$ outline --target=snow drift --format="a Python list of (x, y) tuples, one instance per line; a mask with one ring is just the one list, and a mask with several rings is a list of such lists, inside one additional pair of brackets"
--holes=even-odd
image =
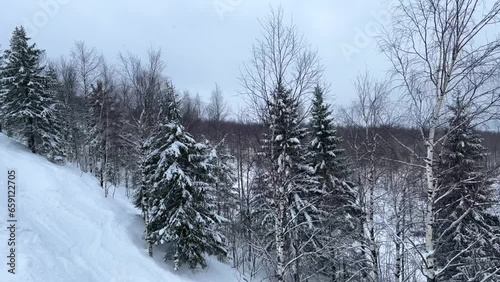
[[(173, 273), (172, 264), (163, 262), (163, 252), (160, 247), (155, 249), (155, 258), (149, 258), (142, 236), (143, 226), (139, 213), (125, 196), (123, 190), (118, 189), (114, 197), (104, 198), (103, 193), (94, 177), (70, 166), (59, 166), (51, 163), (42, 157), (32, 154), (23, 146), (0, 134), (0, 200), (1, 204), (0, 217), (1, 224), (0, 235), (0, 281), (45, 282), (156, 282), (160, 281), (177, 282), (201, 281), (206, 282), (228, 282), (241, 280), (237, 271), (215, 259), (208, 260), (209, 268), (193, 272), (185, 267)], [(10, 248), (7, 244), (11, 232), (5, 227), (8, 218), (7, 201), (7, 170), (16, 170), (16, 238), (15, 253), (16, 259), (15, 274), (8, 273), (7, 256)]]

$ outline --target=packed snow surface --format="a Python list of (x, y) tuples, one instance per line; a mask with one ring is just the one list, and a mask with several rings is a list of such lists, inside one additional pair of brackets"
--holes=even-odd
[[(60, 166), (51, 163), (42, 157), (32, 154), (23, 146), (0, 134), (0, 222), (0, 282), (74, 282), (150, 282), (197, 282), (222, 282), (241, 281), (237, 271), (213, 258), (208, 259), (208, 269), (192, 271), (185, 267), (175, 273), (171, 263), (165, 263), (162, 259), (164, 254), (161, 247), (155, 248), (155, 258), (149, 258), (142, 236), (143, 226), (139, 212), (132, 206), (123, 189), (118, 188), (114, 196), (106, 198), (94, 177), (68, 165)], [(6, 228), (8, 216), (7, 203), (7, 179), (9, 170), (14, 170), (16, 175), (15, 245), (15, 274), (9, 273), (8, 258), (9, 252), (8, 239), (11, 232)]]

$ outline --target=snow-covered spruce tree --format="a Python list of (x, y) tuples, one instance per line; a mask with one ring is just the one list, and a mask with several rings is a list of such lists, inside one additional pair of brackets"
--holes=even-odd
[(449, 120), (447, 132), (447, 138), (443, 146), (438, 167), (438, 188), (435, 205), (435, 227), (434, 240), (436, 248), (436, 272), (439, 279), (443, 281), (500, 281), (500, 219), (487, 211), (493, 206), (492, 178), (486, 166), (486, 150), (482, 145), (482, 140), (475, 131), (472, 119), (468, 112), (468, 107), (458, 98), (454, 105), (450, 108), (452, 115)]
[(311, 266), (302, 262), (308, 261), (308, 256), (316, 254), (307, 252), (309, 244), (313, 244), (315, 240), (316, 230), (315, 214), (317, 210), (315, 205), (320, 198), (321, 191), (316, 190), (316, 183), (309, 173), (310, 171), (306, 165), (302, 140), (305, 136), (305, 130), (299, 125), (299, 103), (289, 90), (279, 83), (273, 94), (272, 100), (269, 105), (270, 131), (269, 139), (265, 141), (265, 158), (270, 161), (266, 182), (273, 194), (270, 198), (273, 216), (265, 215), (265, 219), (274, 221), (274, 237), (272, 251), (276, 256), (273, 260), (276, 264), (276, 281), (300, 281), (306, 276), (310, 275), (307, 268)]
[(167, 115), (157, 128), (157, 134), (150, 142), (151, 146), (149, 160), (158, 159), (156, 165), (151, 167), (155, 172), (150, 179), (152, 187), (148, 193), (150, 209), (147, 240), (155, 244), (168, 244), (165, 260), (174, 260), (174, 269), (178, 270), (182, 263), (187, 263), (192, 269), (198, 266), (207, 267), (204, 254), (225, 257), (227, 253), (223, 245), (223, 237), (218, 231), (217, 225), (220, 224), (220, 218), (214, 213), (216, 208), (213, 200), (211, 188), (213, 180), (208, 169), (208, 158), (206, 154), (207, 148), (203, 145), (196, 142), (180, 123), (179, 118), (171, 118)]
[(397, 2), (391, 10), (390, 29), (380, 41), (383, 52), (392, 63), (393, 68), (407, 95), (408, 106), (405, 110), (412, 115), (413, 126), (421, 129), (421, 144), (426, 150), (420, 157), (425, 170), (426, 195), (425, 222), (423, 230), (425, 234), (425, 251), (419, 252), (423, 268), (422, 274), (427, 278), (427, 282), (441, 281), (436, 278), (435, 251), (433, 230), (435, 211), (434, 205), (438, 188), (436, 178), (437, 153), (442, 140), (437, 136), (445, 110), (444, 105), (458, 88), (463, 91), (462, 95), (474, 105), (476, 112), (487, 112), (498, 100), (498, 85), (495, 81), (498, 64), (492, 62), (499, 59), (500, 38), (489, 38), (489, 27), (496, 23), (500, 14), (499, 1), (472, 0), (468, 1), (436, 0), (409, 0)]
[(149, 235), (151, 234), (150, 219), (150, 211), (151, 193), (153, 189), (153, 184), (155, 172), (160, 159), (160, 153), (159, 148), (162, 144), (158, 143), (163, 141), (161, 127), (158, 127), (152, 135), (144, 143), (141, 147), (141, 150), (144, 156), (140, 164), (141, 176), (141, 181), (140, 186), (135, 195), (134, 200), (135, 206), (141, 209), (145, 225), (145, 237), (148, 247), (148, 254), (153, 257), (153, 238)]
[(358, 224), (358, 218), (362, 215), (356, 204), (356, 193), (353, 188), (354, 184), (346, 180), (349, 174), (343, 154), (344, 150), (340, 148), (341, 139), (334, 128), (333, 121), (329, 107), (324, 101), (323, 89), (318, 85), (315, 89), (311, 112), (312, 117), (309, 129), (309, 134), (312, 138), (309, 144), (307, 154), (307, 160), (313, 171), (313, 175), (318, 179), (317, 195), (322, 197), (316, 206), (318, 218), (316, 220), (322, 228), (315, 247), (320, 249), (316, 266), (321, 268), (322, 273), (335, 279), (338, 266), (341, 262), (342, 253), (337, 252), (340, 248), (344, 250), (356, 239), (353, 234), (358, 234), (355, 229)]
[(10, 48), (5, 51), (4, 55), (5, 63), (1, 70), (2, 83), (5, 90), (1, 112), (8, 135), (24, 138), (32, 152), (42, 154), (57, 162), (65, 159), (60, 149), (65, 147), (60, 143), (62, 139), (59, 130), (59, 126), (52, 126), (60, 123), (56, 105), (54, 86), (55, 82), (52, 78), (45, 76), (44, 67), (41, 63), (42, 50), (36, 48), (36, 44), (28, 45), (29, 40), (23, 27), (16, 27), (10, 42)]

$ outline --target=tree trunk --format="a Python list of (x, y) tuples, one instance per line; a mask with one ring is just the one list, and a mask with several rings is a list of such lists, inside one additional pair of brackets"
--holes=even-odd
[(125, 168), (125, 181), (126, 195), (128, 199), (130, 195), (129, 187), (130, 189), (129, 184), (129, 173), (128, 168)]
[(402, 277), (401, 273), (402, 257), (402, 243), (400, 242), (401, 236), (401, 224), (400, 224), (398, 219), (397, 218), (396, 229), (396, 234), (395, 247), (396, 251), (395, 274), (395, 281), (397, 282), (401, 282)]
[(283, 220), (285, 211), (284, 194), (284, 188), (282, 185), (278, 190), (277, 200), (278, 200), (276, 211), (276, 224), (275, 228), (276, 234), (275, 240), (276, 240), (277, 264), (277, 282), (284, 282), (285, 268), (284, 270), (285, 250), (285, 235), (284, 228), (285, 228)]
[[(295, 261), (292, 266), (293, 268), (292, 272), (293, 274), (293, 281), (295, 282), (299, 282), (301, 281), (300, 274), (300, 260), (298, 257), (300, 256), (299, 251), (300, 246), (300, 242), (297, 230), (297, 228), (296, 227), (291, 231), (292, 235), (292, 250), (293, 252), (291, 257), (296, 260)], [(297, 226), (297, 223), (294, 223), (294, 227), (295, 226)]]
[[(367, 245), (365, 249), (365, 258), (368, 263), (368, 276), (371, 281), (379, 282), (379, 277), (378, 252), (376, 242), (374, 219), (375, 199), (374, 201), (375, 194), (376, 176), (376, 167), (374, 154), (375, 148), (370, 148), (371, 153), (369, 161), (370, 161), (370, 166), (368, 169), (367, 183), (366, 183), (368, 190), (365, 195), (365, 217), (364, 236)], [(376, 146), (375, 140), (371, 141), (368, 141), (371, 146)], [(369, 133), (367, 130), (367, 137)]]
[(36, 153), (35, 138), (34, 127), (34, 123), (32, 118), (29, 118), (28, 122), (29, 126), (28, 139), (28, 146), (32, 153)]
[(143, 211), (144, 215), (145, 227), (146, 239), (148, 247), (148, 253), (151, 258), (153, 255), (153, 251), (151, 239), (149, 238), (150, 234), (149, 225), (149, 208), (148, 206), (146, 197), (143, 196)]
[(145, 183), (145, 177), (143, 172), (142, 178), (140, 195), (142, 199), (141, 200), (142, 211), (144, 219), (145, 227), (145, 231), (146, 241), (148, 245), (148, 253), (151, 258), (153, 256), (153, 252), (152, 243), (149, 237), (150, 233), (149, 226), (149, 207), (147, 193)]
[(433, 230), (434, 220), (434, 205), (433, 207), (435, 192), (435, 181), (433, 169), (433, 156), (434, 154), (432, 145), (433, 141), (434, 129), (431, 129), (432, 135), (430, 133), (429, 139), (426, 144), (427, 150), (427, 157), (425, 166), (427, 187), (427, 200), (425, 218), (425, 245), (426, 249), (425, 260), (425, 268), (428, 282), (435, 282), (434, 254)]
[[(433, 234), (433, 229), (435, 217), (434, 212), (434, 204), (436, 189), (436, 178), (434, 174), (434, 162), (435, 134), (445, 94), (446, 86), (449, 80), (447, 79), (443, 81), (444, 89), (436, 88), (436, 101), (433, 112), (431, 123), (427, 140), (425, 140), (426, 151), (425, 168), (427, 191), (427, 200), (425, 214), (425, 245), (426, 249), (425, 258), (425, 271), (428, 282), (436, 282), (434, 254), (435, 250)], [(440, 77), (438, 72), (438, 81), (440, 81), (439, 77)], [(444, 73), (441, 77), (445, 77)]]

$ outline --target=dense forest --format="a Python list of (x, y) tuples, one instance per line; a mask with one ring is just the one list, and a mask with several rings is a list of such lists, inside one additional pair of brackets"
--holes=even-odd
[[(429, 281), (500, 281), (500, 218), (498, 176), (500, 135), (494, 131), (500, 104), (500, 38), (484, 40), (485, 34), (500, 20), (500, 2), (473, 0), (410, 0), (398, 2), (392, 13), (392, 27), (379, 37), (379, 47), (393, 65), (385, 80), (377, 79), (369, 71), (363, 72), (354, 80), (352, 93), (335, 93), (335, 85), (329, 84), (318, 54), (311, 48), (297, 26), (286, 22), (284, 9), (272, 9), (267, 17), (261, 19), (262, 37), (256, 40), (239, 74), (240, 94), (247, 107), (238, 113), (224, 99), (225, 91), (216, 84), (206, 102), (199, 95), (178, 89), (170, 78), (160, 49), (149, 49), (145, 56), (120, 52), (112, 64), (94, 48), (78, 40), (68, 54), (51, 59), (29, 38), (21, 25), (13, 31), (9, 46), (4, 46), (0, 59), (0, 128), (3, 133), (26, 144), (31, 151), (61, 165), (70, 164), (94, 175), (99, 181), (105, 197), (112, 197), (115, 189), (123, 187), (144, 218), (144, 247), (151, 256), (161, 256), (173, 263), (175, 271), (183, 264), (192, 268), (207, 267), (206, 256), (212, 255), (229, 264), (252, 279), (275, 281)], [(330, 93), (353, 96), (351, 105), (330, 105)], [(153, 245), (162, 245), (164, 253), (153, 253)]]

